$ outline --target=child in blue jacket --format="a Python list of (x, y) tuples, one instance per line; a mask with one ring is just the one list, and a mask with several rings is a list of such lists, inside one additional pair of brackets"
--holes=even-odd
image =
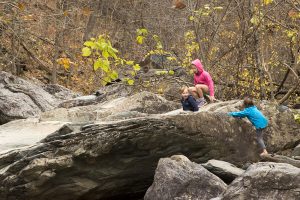
[(244, 105), (245, 109), (239, 112), (231, 112), (227, 114), (230, 115), (230, 116), (242, 118), (247, 117), (249, 121), (253, 124), (256, 129), (257, 141), (262, 150), (261, 156), (269, 154), (267, 153), (266, 147), (263, 140), (263, 133), (268, 124), (268, 120), (267, 119), (257, 108), (254, 104), (252, 99), (250, 97), (246, 97), (244, 100)]
[(181, 93), (182, 97), (181, 101), (183, 109), (183, 110), (188, 111), (192, 111), (194, 112), (199, 110), (198, 105), (195, 98), (189, 93), (188, 86), (187, 88), (186, 86), (181, 88)]

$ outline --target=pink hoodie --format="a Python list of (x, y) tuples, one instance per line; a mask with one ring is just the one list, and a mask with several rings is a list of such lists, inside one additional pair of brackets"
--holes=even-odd
[(212, 79), (209, 73), (203, 69), (203, 66), (200, 60), (198, 59), (195, 60), (191, 62), (193, 63), (191, 64), (195, 65), (198, 71), (195, 75), (194, 73), (194, 85), (200, 84), (204, 84), (208, 86), (210, 94), (210, 96), (214, 96), (214, 84)]

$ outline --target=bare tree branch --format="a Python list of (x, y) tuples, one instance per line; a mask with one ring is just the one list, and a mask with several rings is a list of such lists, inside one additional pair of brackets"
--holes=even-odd
[(296, 79), (296, 82), (292, 88), (290, 88), (290, 89), (283, 98), (278, 101), (278, 104), (280, 104), (284, 103), (297, 88), (298, 88), (300, 81), (298, 74), (296, 73), (294, 69), (287, 64), (285, 63), (283, 63), (284, 65), (290, 69), (290, 70), (294, 75)]

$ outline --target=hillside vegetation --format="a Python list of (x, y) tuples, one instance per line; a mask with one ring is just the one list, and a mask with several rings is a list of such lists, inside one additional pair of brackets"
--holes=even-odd
[[(151, 88), (157, 90), (163, 90), (163, 88), (151, 87), (160, 81), (149, 82), (137, 81), (136, 75), (144, 73), (150, 68), (167, 69), (167, 73), (161, 76), (174, 76), (173, 69), (181, 66), (189, 74), (190, 61), (196, 58), (200, 58), (218, 86), (217, 97), (221, 99), (233, 99), (245, 94), (253, 94), (256, 98), (267, 99), (277, 99), (279, 103), (294, 102), (299, 94), (300, 56), (300, 0), (242, 0), (238, 1), (206, 0), (184, 0), (185, 7), (172, 8), (171, 0), (150, 1), (144, 0), (76, 0), (72, 1), (62, 0), (43, 0), (21, 1), (13, 0), (11, 1), (0, 1), (0, 69), (23, 77), (36, 78), (45, 83), (58, 83), (76, 91), (90, 94), (107, 83), (119, 78), (125, 80), (124, 84), (139, 86), (144, 90)], [(93, 38), (97, 41), (99, 36), (103, 37), (113, 50), (114, 54), (109, 54), (101, 49), (95, 50), (85, 42)], [(83, 56), (83, 46), (92, 48), (94, 54)], [(153, 55), (163, 55), (167, 61), (162, 63), (156, 62)], [(150, 56), (150, 64), (146, 62)]]

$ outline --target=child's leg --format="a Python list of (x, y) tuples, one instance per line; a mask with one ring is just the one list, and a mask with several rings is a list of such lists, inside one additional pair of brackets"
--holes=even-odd
[(196, 87), (189, 87), (189, 90), (188, 88), (190, 95), (191, 93), (193, 97), (194, 95), (194, 98), (197, 98), (195, 99), (199, 98)]
[(257, 142), (262, 150), (263, 150), (262, 154), (268, 154), (267, 150), (266, 152), (266, 147), (263, 140), (263, 130), (265, 129), (257, 129), (256, 132), (257, 138)]
[(199, 97), (202, 98), (204, 97), (204, 93), (207, 93), (208, 91), (209, 90), (207, 85), (202, 84), (198, 84), (195, 86)]

